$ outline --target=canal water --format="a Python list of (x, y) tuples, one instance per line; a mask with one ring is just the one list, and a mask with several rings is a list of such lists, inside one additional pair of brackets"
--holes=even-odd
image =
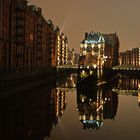
[(139, 140), (140, 116), (140, 93), (139, 91), (140, 79), (124, 75), (120, 75), (120, 76), (111, 86), (103, 87), (96, 89), (88, 87), (76, 87), (76, 82), (77, 78), (76, 74), (70, 74), (67, 78), (63, 80), (59, 80), (52, 86), (46, 85), (42, 87), (38, 88), (34, 88), (9, 97), (4, 98), (0, 98), (0, 138), (4, 140), (14, 139), (15, 140), (73, 140), (79, 139), (82, 140), (88, 139), (101, 140), (105, 139), (112, 140), (126, 139), (129, 140)]

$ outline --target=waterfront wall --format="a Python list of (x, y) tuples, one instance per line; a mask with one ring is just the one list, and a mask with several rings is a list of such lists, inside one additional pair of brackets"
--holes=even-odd
[(52, 68), (48, 68), (46, 72), (46, 70), (38, 71), (30, 73), (11, 74), (3, 76), (1, 74), (0, 83), (0, 88), (1, 94), (0, 94), (1, 96), (2, 92), (8, 91), (9, 93), (10, 89), (13, 93), (16, 92), (26, 90), (30, 88), (38, 87), (43, 86), (55, 86), (56, 82), (58, 79), (62, 79), (74, 71), (70, 70), (64, 69), (60, 69), (59, 71), (54, 67), (50, 67)]

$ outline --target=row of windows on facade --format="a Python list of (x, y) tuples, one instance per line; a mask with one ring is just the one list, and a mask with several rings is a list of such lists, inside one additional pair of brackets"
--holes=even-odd
[(124, 51), (126, 52), (121, 52), (119, 55), (119, 61), (120, 65), (124, 65), (127, 64), (131, 65), (140, 66), (140, 48), (133, 48), (135, 49)]

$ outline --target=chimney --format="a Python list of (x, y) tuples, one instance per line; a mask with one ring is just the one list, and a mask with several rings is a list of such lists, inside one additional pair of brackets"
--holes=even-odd
[(85, 35), (85, 39), (88, 35), (88, 34), (86, 31)]

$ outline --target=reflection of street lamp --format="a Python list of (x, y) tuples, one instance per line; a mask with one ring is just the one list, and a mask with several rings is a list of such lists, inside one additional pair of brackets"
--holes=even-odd
[(83, 103), (87, 97), (84, 95), (80, 95), (80, 98)]
[(138, 93), (138, 105), (140, 108), (140, 93)]
[(97, 65), (95, 64), (92, 65), (94, 66), (92, 67), (97, 68)]
[(81, 79), (82, 78), (87, 77), (87, 73), (83, 70), (80, 74)]
[(140, 83), (138, 83), (138, 90), (140, 90)]

